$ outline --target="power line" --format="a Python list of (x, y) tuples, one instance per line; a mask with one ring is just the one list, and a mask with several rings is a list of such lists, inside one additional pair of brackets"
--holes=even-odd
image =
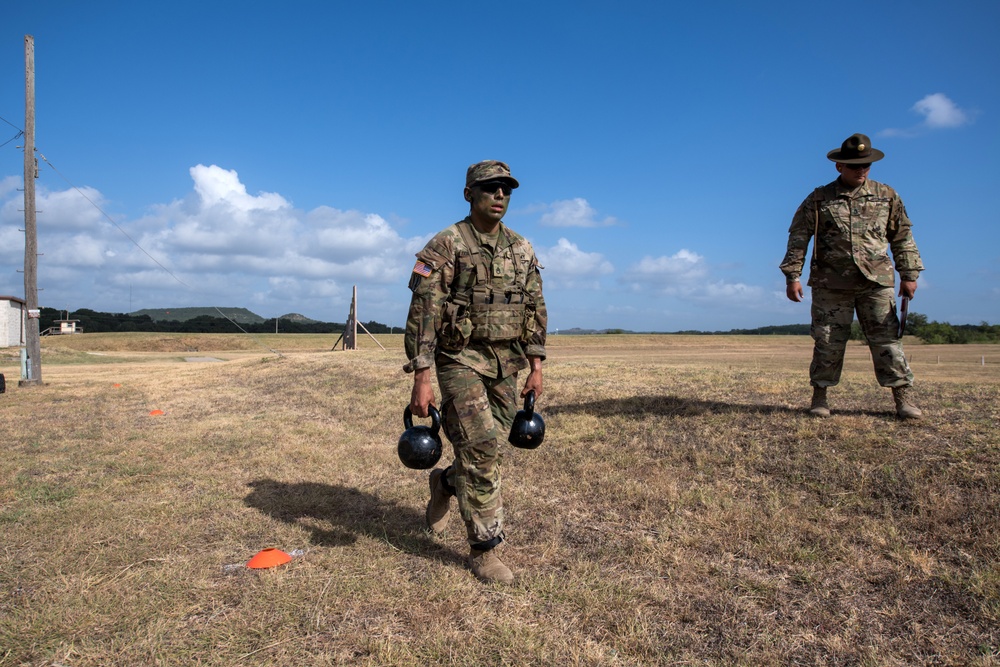
[[(141, 251), (162, 269), (182, 285), (190, 289), (194, 289), (178, 277), (148, 252), (118, 224), (99, 206), (55, 167), (43, 154), (39, 153), (39, 157), (58, 175), (73, 189), (75, 190), (85, 199)], [(19, 130), (19, 134), (7, 141), (4, 145), (24, 134), (23, 130)], [(0, 116), (0, 119), (13, 127), (19, 128)]]
[(24, 130), (4, 118), (0, 115), (0, 120), (9, 125), (18, 131), (16, 135), (2, 144), (0, 144), (0, 148), (23, 136), (24, 136)]
[(6, 145), (24, 135), (23, 131), (19, 131), (16, 135), (2, 144), (0, 144), (0, 148), (1, 148)]
[(1, 116), (0, 115), (0, 120), (1, 120), (11, 126), (18, 130), (19, 130), (19, 132), (23, 134), (23, 129), (12, 123)]
[(172, 277), (180, 284), (190, 289), (194, 289), (178, 277), (171, 271), (148, 252), (118, 224), (99, 206), (92, 200), (79, 188), (67, 179), (43, 154), (39, 153), (39, 157), (63, 179), (71, 188), (75, 190), (106, 218), (113, 225), (141, 251), (162, 269)]

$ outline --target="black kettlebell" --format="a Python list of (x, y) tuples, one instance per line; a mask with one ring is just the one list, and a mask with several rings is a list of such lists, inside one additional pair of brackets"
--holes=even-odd
[(524, 409), (517, 412), (512, 425), (508, 440), (513, 446), (524, 449), (535, 449), (542, 443), (545, 433), (545, 427), (544, 422), (540, 414), (534, 412), (535, 393), (532, 389), (525, 398)]
[(400, 437), (397, 446), (398, 455), (401, 461), (406, 467), (419, 470), (432, 468), (438, 461), (442, 454), (442, 441), (439, 434), (441, 415), (434, 406), (430, 406), (429, 411), (433, 423), (430, 427), (421, 425), (413, 426), (411, 409), (408, 405), (404, 411), (404, 425), (406, 429)]

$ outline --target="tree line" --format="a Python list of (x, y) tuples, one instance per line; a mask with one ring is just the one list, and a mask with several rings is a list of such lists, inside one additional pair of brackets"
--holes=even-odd
[[(991, 325), (984, 321), (977, 325), (953, 325), (948, 323), (933, 321), (929, 321), (926, 315), (914, 312), (908, 315), (904, 334), (914, 336), (927, 344), (960, 344), (983, 343), (1000, 343), (1000, 325)], [(852, 325), (852, 331), (851, 338), (855, 340), (865, 340), (859, 324), (856, 320)]]
[[(960, 344), (983, 343), (1000, 343), (1000, 325), (991, 325), (985, 321), (977, 325), (956, 325), (928, 320), (928, 316), (914, 312), (908, 314), (904, 334), (914, 336), (927, 344)], [(810, 324), (790, 324), (760, 327), (755, 329), (732, 329), (728, 331), (705, 332), (701, 331), (677, 331), (678, 334), (733, 335), (810, 335)], [(852, 323), (850, 339), (864, 342), (865, 337), (858, 321)], [(612, 332), (622, 333), (622, 330), (616, 330)]]
[[(147, 314), (106, 313), (85, 309), (69, 312), (43, 307), (40, 311), (40, 331), (59, 327), (58, 321), (65, 319), (77, 320), (79, 328), (89, 333), (116, 332), (237, 333), (242, 330), (248, 333), (274, 333), (276, 329), (276, 318), (253, 323), (244, 321), (238, 326), (226, 318), (204, 315), (182, 321), (172, 320), (154, 320)], [(909, 313), (904, 334), (915, 336), (927, 344), (1000, 343), (1000, 326), (983, 322), (977, 325), (955, 325), (928, 320), (927, 316), (919, 313)], [(809, 324), (767, 326), (754, 329), (734, 329), (727, 331), (679, 331), (678, 334), (731, 335), (809, 335)], [(301, 321), (277, 318), (278, 333), (338, 334), (344, 331), (345, 324), (313, 321)], [(392, 333), (394, 328), (375, 321), (361, 323), (369, 333)], [(851, 340), (864, 340), (864, 335), (858, 322), (852, 324)], [(612, 329), (603, 333), (630, 333), (620, 329)]]
[[(122, 332), (195, 333), (237, 333), (244, 332), (261, 334), (278, 332), (283, 333), (337, 334), (344, 331), (345, 323), (336, 323), (312, 321), (306, 322), (287, 319), (273, 318), (254, 323), (242, 322), (237, 325), (224, 317), (200, 316), (183, 321), (171, 320), (153, 320), (148, 314), (136, 315), (124, 313), (106, 313), (85, 309), (70, 312), (42, 307), (40, 311), (40, 330), (45, 331), (50, 328), (58, 329), (60, 320), (77, 320), (77, 327), (88, 333)], [(370, 333), (391, 333), (392, 329), (388, 326), (374, 321), (360, 323)]]

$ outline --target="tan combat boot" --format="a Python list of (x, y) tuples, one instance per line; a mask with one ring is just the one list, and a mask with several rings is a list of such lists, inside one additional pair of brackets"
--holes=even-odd
[(832, 416), (827, 401), (827, 388), (816, 386), (813, 391), (813, 395), (809, 412), (811, 416), (824, 418)]
[(901, 419), (920, 419), (922, 416), (922, 411), (912, 402), (911, 393), (911, 387), (892, 387), (892, 393), (895, 404), (897, 416)]
[(447, 469), (434, 469), (430, 474), (429, 480), (430, 496), (426, 509), (425, 516), (428, 529), (438, 535), (444, 532), (446, 527), (452, 494), (448, 493), (444, 486)]
[(474, 575), (483, 582), (490, 583), (496, 582), (507, 584), (513, 583), (514, 579), (513, 573), (499, 558), (493, 549), (485, 551), (471, 549), (468, 561), (469, 566)]

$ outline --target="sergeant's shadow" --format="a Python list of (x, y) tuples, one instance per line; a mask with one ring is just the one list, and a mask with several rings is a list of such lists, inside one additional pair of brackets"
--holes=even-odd
[(244, 500), (245, 504), (281, 521), (307, 528), (311, 533), (311, 543), (320, 546), (346, 546), (354, 543), (360, 534), (384, 541), (404, 552), (421, 555), (448, 563), (462, 563), (462, 556), (433, 540), (424, 529), (425, 519), (422, 512), (349, 487), (311, 482), (287, 483), (269, 479), (261, 479), (248, 483), (252, 490)]

